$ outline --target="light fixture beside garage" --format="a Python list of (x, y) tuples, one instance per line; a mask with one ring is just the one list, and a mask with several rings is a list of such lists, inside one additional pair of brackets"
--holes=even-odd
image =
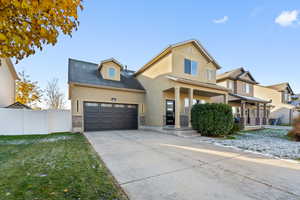
[(112, 103), (113, 102), (116, 102), (118, 100), (115, 98), (111, 98)]

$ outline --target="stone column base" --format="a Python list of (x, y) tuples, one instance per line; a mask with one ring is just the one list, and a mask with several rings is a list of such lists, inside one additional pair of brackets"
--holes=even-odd
[(81, 132), (85, 131), (83, 129), (83, 117), (80, 115), (73, 115), (72, 118), (72, 132)]

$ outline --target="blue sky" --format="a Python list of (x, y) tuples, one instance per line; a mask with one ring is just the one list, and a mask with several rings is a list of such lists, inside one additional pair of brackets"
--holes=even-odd
[(72, 38), (61, 35), (56, 46), (48, 46), (42, 51), (21, 61), (16, 67), (17, 71), (24, 71), (30, 75), (32, 80), (37, 81), (43, 89), (49, 79), (58, 78), (61, 89), (67, 94), (67, 68), (68, 58), (75, 58), (97, 63), (106, 58), (114, 57), (131, 69), (136, 70), (148, 61), (155, 55), (168, 45), (193, 38), (198, 39), (223, 68), (218, 73), (242, 66), (251, 71), (257, 81), (264, 85), (274, 84), (280, 82), (289, 82), (294, 90), (299, 93), (300, 89), (300, 0), (275, 1), (267, 0), (245, 0), (241, 1), (233, 0), (222, 1), (218, 0), (203, 1), (197, 0), (188, 0), (182, 1), (166, 0), (162, 1), (154, 0), (131, 0), (127, 1), (121, 0), (102, 1), (96, 0), (87, 0), (83, 3), (85, 8), (80, 14), (80, 26), (78, 31), (74, 33)]

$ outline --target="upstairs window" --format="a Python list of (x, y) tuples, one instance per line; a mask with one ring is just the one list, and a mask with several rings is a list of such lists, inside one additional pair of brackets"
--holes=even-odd
[(198, 62), (194, 61), (188, 59), (184, 59), (184, 73), (193, 75), (197, 75), (197, 63)]
[(116, 74), (116, 70), (113, 68), (109, 68), (108, 72), (109, 78), (114, 79)]
[(284, 95), (284, 103), (288, 103), (291, 102), (291, 95), (289, 93), (285, 92)]
[(232, 90), (234, 89), (234, 82), (232, 80), (228, 80), (228, 88)]
[(207, 80), (211, 81), (216, 79), (216, 77), (215, 70), (208, 69), (206, 70)]
[(244, 83), (244, 89), (243, 89), (245, 93), (250, 94), (250, 84), (246, 83)]

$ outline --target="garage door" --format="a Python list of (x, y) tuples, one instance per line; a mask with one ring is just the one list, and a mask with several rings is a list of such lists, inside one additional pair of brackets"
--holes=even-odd
[(137, 105), (129, 104), (118, 104), (106, 103), (84, 102), (84, 123), (85, 131), (93, 131), (116, 130), (121, 130), (138, 129), (138, 109)]

